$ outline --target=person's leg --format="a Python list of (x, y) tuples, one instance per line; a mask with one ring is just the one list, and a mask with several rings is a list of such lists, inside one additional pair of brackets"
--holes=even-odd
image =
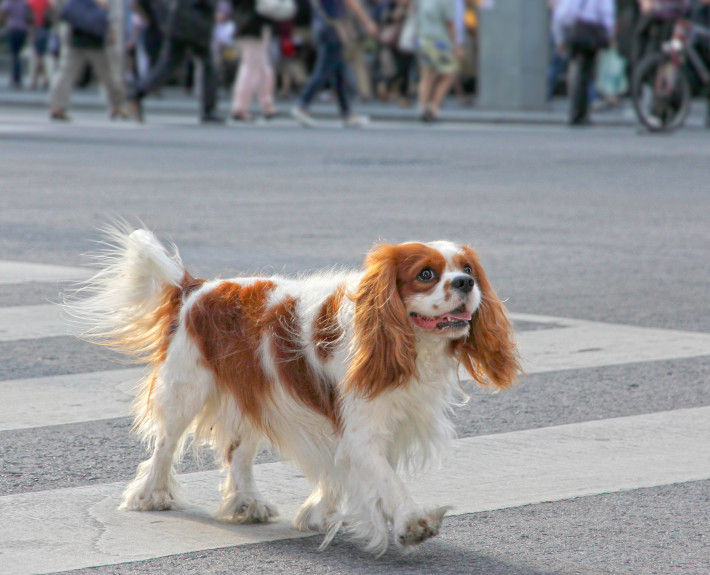
[(299, 98), (298, 107), (303, 110), (307, 109), (315, 96), (324, 86), (328, 78), (331, 66), (331, 50), (330, 45), (326, 36), (328, 29), (321, 29), (316, 35), (317, 56), (311, 76), (304, 87)]
[(147, 78), (138, 84), (133, 95), (136, 99), (141, 99), (152, 92), (162, 87), (171, 76), (177, 67), (183, 63), (188, 48), (184, 42), (168, 38), (165, 38), (158, 61), (152, 68)]
[(578, 125), (585, 124), (588, 120), (588, 90), (593, 71), (594, 63), (594, 53), (577, 52), (572, 59), (574, 68), (572, 72), (573, 73), (572, 92), (570, 100), (570, 106), (569, 123), (572, 125)]
[(9, 49), (11, 57), (11, 75), (12, 85), (15, 87), (21, 87), (22, 81), (21, 52), (26, 40), (27, 34), (25, 31), (17, 30), (9, 30), (7, 34)]
[(346, 77), (347, 71), (342, 44), (339, 42), (331, 47), (331, 74), (330, 76), (333, 80), (333, 88), (336, 94), (340, 114), (342, 118), (348, 118), (351, 114), (349, 100), (347, 92), (347, 84)]
[(35, 37), (33, 45), (33, 64), (31, 85), (31, 89), (37, 89), (40, 85), (40, 81), (42, 85), (47, 85), (47, 75), (44, 60), (47, 48), (49, 33), (49, 29), (42, 27), (35, 28)]
[(432, 94), (432, 90), (436, 72), (432, 67), (424, 65), (420, 67), (420, 76), (418, 88), (419, 111), (423, 118), (429, 110)]
[(274, 102), (275, 80), (274, 71), (271, 62), (269, 51), (271, 40), (271, 33), (269, 28), (265, 26), (259, 45), (259, 68), (260, 72), (259, 83), (259, 91), (258, 93), (261, 107), (265, 115), (269, 116), (275, 114)]
[(223, 121), (215, 115), (217, 107), (217, 78), (214, 67), (211, 51), (209, 47), (205, 48), (196, 46), (192, 46), (193, 54), (202, 62), (202, 78), (201, 101), (201, 119), (212, 121), (218, 120)]
[(259, 73), (260, 59), (260, 41), (253, 38), (245, 38), (240, 40), (241, 58), (240, 64), (233, 90), (233, 94), (232, 113), (234, 117), (238, 117), (242, 119), (247, 119), (252, 97), (258, 87), (260, 72)]
[(457, 76), (457, 72), (449, 72), (451, 73), (438, 74), (433, 88), (433, 92), (429, 107), (435, 118), (438, 114), (441, 103), (448, 94)]
[(157, 63), (152, 67), (148, 76), (131, 89), (129, 99), (132, 114), (139, 122), (143, 121), (142, 101), (144, 97), (156, 90), (159, 90), (171, 76), (176, 68), (184, 61), (187, 50), (187, 44), (182, 41), (178, 41), (170, 38), (166, 38), (163, 44), (160, 57)]
[(59, 68), (53, 80), (50, 95), (50, 106), (52, 118), (57, 119), (67, 119), (66, 112), (69, 102), (72, 88), (80, 70), (84, 67), (86, 61), (83, 55), (83, 51), (72, 47), (69, 38), (69, 34), (67, 30), (62, 36)]
[(123, 109), (125, 101), (125, 91), (123, 85), (117, 85), (116, 80), (116, 76), (111, 68), (112, 64), (110, 55), (104, 50), (88, 50), (87, 57), (91, 65), (92, 69), (98, 80), (105, 88), (110, 108), (110, 114), (112, 118), (120, 117), (127, 118), (126, 114)]

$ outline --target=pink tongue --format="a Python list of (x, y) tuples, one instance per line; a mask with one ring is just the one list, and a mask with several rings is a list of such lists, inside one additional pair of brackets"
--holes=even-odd
[(466, 311), (462, 312), (451, 312), (444, 315), (440, 317), (444, 319), (449, 319), (457, 321), (470, 321), (472, 316), (471, 311)]

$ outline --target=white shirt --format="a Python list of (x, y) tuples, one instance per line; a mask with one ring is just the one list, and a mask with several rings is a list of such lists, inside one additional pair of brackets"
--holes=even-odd
[(552, 19), (552, 33), (555, 44), (559, 46), (564, 43), (565, 30), (569, 28), (579, 19), (590, 22), (603, 24), (607, 30), (610, 39), (614, 37), (615, 19), (615, 0), (557, 0), (553, 10)]

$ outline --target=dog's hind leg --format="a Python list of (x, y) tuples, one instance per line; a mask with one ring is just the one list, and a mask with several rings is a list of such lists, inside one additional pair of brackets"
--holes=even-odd
[(253, 474), (253, 461), (260, 443), (260, 434), (254, 430), (248, 430), (241, 434), (239, 438), (234, 441), (227, 456), (228, 473), (221, 487), (223, 500), (217, 513), (217, 518), (224, 521), (239, 523), (265, 523), (278, 516), (278, 509), (266, 501), (256, 485)]
[[(203, 408), (211, 385), (211, 377), (197, 370), (182, 371), (170, 370), (166, 362), (147, 383), (143, 401), (136, 425), (137, 430), (152, 447), (152, 457), (140, 464), (136, 476), (123, 493), (123, 501), (120, 508), (131, 510), (158, 510), (177, 509), (185, 507), (179, 493), (179, 486), (173, 466), (176, 456), (181, 450), (187, 428)], [(185, 374), (178, 377), (177, 373)]]
[(294, 521), (294, 526), (301, 531), (306, 531), (310, 530), (327, 532), (333, 523), (337, 512), (340, 500), (340, 493), (332, 484), (330, 480), (326, 478), (322, 478), (315, 487), (310, 495), (301, 507)]

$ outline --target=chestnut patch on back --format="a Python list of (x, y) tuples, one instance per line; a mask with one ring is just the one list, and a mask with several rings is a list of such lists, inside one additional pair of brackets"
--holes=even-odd
[(327, 417), (339, 428), (339, 400), (334, 382), (330, 381), (326, 376), (312, 366), (306, 356), (305, 342), (299, 327), (300, 323), (297, 311), (297, 299), (288, 296), (281, 303), (267, 310), (265, 322), (268, 326), (272, 340), (272, 351), (281, 382), (292, 395), (311, 409)]
[(263, 403), (270, 396), (270, 383), (261, 366), (259, 350), (268, 294), (275, 286), (274, 282), (263, 280), (247, 286), (226, 282), (221, 284), (195, 302), (186, 315), (186, 329), (197, 344), (206, 362), (215, 374), (218, 386), (233, 394), (241, 411), (257, 425), (261, 424), (261, 412)]

